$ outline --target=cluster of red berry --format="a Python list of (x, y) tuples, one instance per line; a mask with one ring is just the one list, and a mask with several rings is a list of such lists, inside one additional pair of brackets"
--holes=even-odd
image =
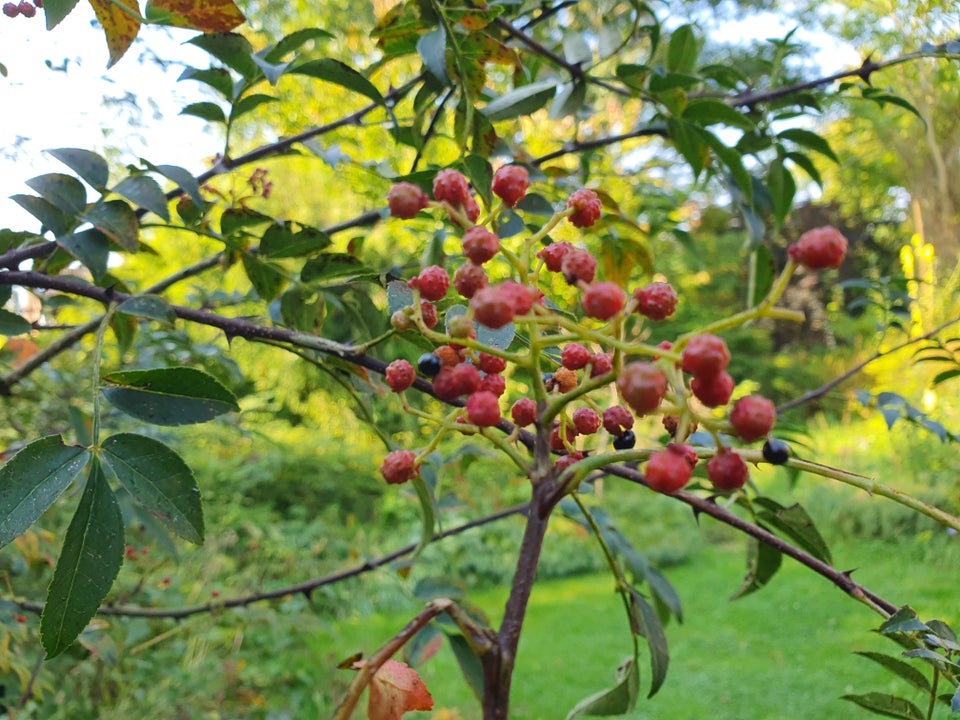
[[(505, 351), (476, 342), (475, 323), (495, 331), (514, 322), (540, 328), (556, 324), (569, 340), (560, 347), (559, 366), (540, 376), (547, 398), (571, 394), (561, 409), (526, 396), (515, 400), (508, 411), (516, 429), (542, 423), (550, 405), (551, 449), (559, 455), (554, 471), (557, 475), (586, 456), (587, 449), (576, 438), (592, 436), (602, 428), (611, 436), (614, 451), (630, 451), (636, 446), (635, 418), (659, 414), (672, 440), (663, 449), (633, 453), (638, 457), (648, 456), (645, 474), (648, 486), (661, 493), (675, 493), (689, 482), (699, 459), (697, 451), (685, 442), (700, 424), (712, 433), (718, 450), (708, 451), (707, 476), (718, 491), (738, 490), (748, 481), (748, 468), (742, 456), (724, 444), (721, 433), (731, 433), (747, 444), (764, 438), (763, 458), (774, 464), (786, 463), (790, 453), (786, 444), (769, 436), (777, 420), (773, 402), (757, 394), (738, 399), (725, 422), (698, 408), (721, 408), (730, 402), (736, 383), (727, 370), (731, 355), (723, 338), (708, 332), (679, 338), (675, 344), (665, 342), (655, 348), (621, 341), (623, 322), (634, 313), (656, 322), (672, 316), (679, 297), (669, 282), (655, 282), (628, 293), (615, 283), (597, 280), (597, 258), (587, 250), (564, 241), (550, 242), (534, 252), (512, 252), (506, 257), (518, 278), (492, 284), (484, 266), (503, 252), (499, 236), (483, 224), (475, 225), (481, 213), (465, 176), (449, 168), (434, 176), (432, 201), (416, 184), (397, 182), (387, 197), (392, 216), (409, 220), (428, 207), (441, 208), (462, 232), (463, 262), (451, 276), (442, 266), (428, 266), (408, 282), (416, 302), (393, 315), (391, 324), (401, 332), (417, 327), (428, 334), (438, 323), (437, 303), (445, 299), (451, 287), (470, 303), (466, 314), (448, 314), (443, 344), (420, 358), (416, 366), (401, 358), (387, 366), (386, 382), (398, 394), (412, 386), (418, 373), (432, 380), (433, 395), (446, 402), (466, 398), (465, 408), (457, 419), (466, 433), (502, 424), (501, 401), (507, 390)], [(846, 254), (847, 241), (835, 228), (819, 228), (804, 234), (790, 249), (786, 280), (798, 264), (813, 270), (838, 267)], [(561, 323), (539, 287), (542, 271), (560, 274), (568, 285), (578, 288), (582, 316), (607, 323), (601, 330)], [(590, 228), (602, 217), (602, 202), (595, 192), (584, 188), (572, 193), (548, 227), (565, 218), (576, 228)], [(525, 168), (509, 164), (495, 173), (491, 189), (505, 206), (513, 208), (525, 197), (531, 181)], [(390, 452), (379, 469), (388, 483), (402, 483), (418, 476), (419, 456), (409, 449)], [(621, 403), (604, 408), (591, 394), (614, 382)], [(536, 347), (530, 368), (542, 373), (541, 363), (557, 362)], [(532, 260), (533, 272), (517, 272), (519, 259)], [(647, 359), (627, 361), (627, 356), (646, 355)]]
[(4, 3), (2, 9), (3, 13), (8, 17), (13, 18), (21, 15), (30, 18), (35, 16), (37, 9), (43, 8), (43, 0), (34, 0), (32, 3), (27, 0), (23, 0), (18, 3), (8, 2)]

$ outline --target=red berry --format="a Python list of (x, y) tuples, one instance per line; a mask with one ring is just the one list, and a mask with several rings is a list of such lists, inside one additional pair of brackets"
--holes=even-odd
[(666, 449), (653, 453), (650, 457), (645, 472), (646, 483), (654, 491), (666, 494), (671, 494), (683, 488), (689, 481), (692, 475), (693, 468), (685, 452), (677, 446), (669, 445)]
[(666, 394), (668, 386), (667, 376), (653, 364), (644, 362), (631, 362), (624, 367), (616, 381), (617, 387), (623, 400), (640, 416), (653, 412), (659, 406)]
[(467, 402), (467, 417), (472, 424), (482, 427), (491, 427), (497, 425), (501, 419), (498, 396), (490, 392), (481, 390), (470, 395)]
[(475, 319), (481, 324), (492, 329), (497, 329), (503, 327), (512, 322), (515, 313), (513, 299), (509, 294), (501, 291), (501, 286), (492, 286), (479, 289), (471, 298), (470, 306), (474, 313)]
[(591, 370), (590, 374), (591, 378), (600, 376), (611, 372), (613, 368), (613, 359), (611, 354), (605, 353), (598, 353), (590, 356), (590, 360)]
[(443, 169), (438, 172), (433, 181), (433, 197), (439, 202), (446, 202), (453, 206), (465, 206), (471, 197), (467, 179), (460, 172), (450, 169)]
[(525, 427), (531, 425), (536, 421), (537, 415), (537, 407), (535, 402), (530, 398), (524, 397), (516, 401), (511, 409), (511, 416), (515, 424), (521, 427)]
[(421, 311), (421, 315), (425, 326), (429, 329), (433, 328), (437, 325), (438, 319), (436, 306), (431, 303), (422, 300), (420, 305)]
[(31, 18), (35, 16), (36, 12), (36, 6), (26, 0), (22, 0), (18, 7), (20, 14), (26, 17)]
[(566, 208), (573, 208), (575, 212), (567, 218), (575, 227), (584, 228), (594, 225), (601, 216), (602, 204), (596, 193), (588, 189), (580, 189), (571, 194), (566, 203)]
[(554, 466), (557, 476), (566, 469), (583, 459), (584, 456), (582, 452), (576, 451), (562, 456), (557, 459)]
[(396, 359), (387, 366), (385, 375), (387, 383), (393, 392), (399, 393), (411, 386), (415, 378), (415, 370), (411, 364), (405, 359)]
[(537, 257), (542, 259), (548, 270), (552, 272), (560, 272), (562, 268), (562, 261), (566, 254), (574, 248), (569, 242), (564, 241), (562, 242), (555, 242), (542, 249), (537, 253)]
[(578, 409), (573, 413), (572, 420), (577, 432), (582, 435), (590, 435), (595, 433), (601, 427), (601, 418), (594, 410), (590, 408), (583, 407)]
[(472, 195), (468, 195), (464, 205), (464, 212), (467, 218), (471, 223), (475, 223), (479, 217), (480, 211), (478, 204)]
[(448, 344), (437, 348), (434, 353), (440, 361), (442, 367), (454, 367), (461, 363), (461, 359), (457, 349)]
[(521, 284), (511, 280), (503, 281), (498, 287), (501, 293), (510, 299), (515, 315), (524, 315), (530, 312), (533, 306), (535, 299), (534, 295), (529, 288)]
[(561, 271), (567, 283), (574, 286), (579, 282), (592, 283), (595, 277), (597, 262), (593, 255), (586, 250), (578, 249), (573, 249), (564, 254), (561, 264)]
[(722, 338), (711, 334), (702, 334), (692, 338), (682, 352), (681, 363), (682, 370), (695, 376), (704, 375), (714, 375), (726, 369), (730, 359), (730, 354), (725, 342)]
[(429, 200), (425, 193), (417, 186), (407, 182), (401, 182), (394, 185), (389, 191), (387, 199), (391, 215), (395, 217), (406, 219), (415, 217), (423, 208), (427, 207)]
[(8, 17), (13, 18), (19, 15), (20, 11), (18, 5), (11, 2), (8, 2), (3, 5), (2, 9), (4, 14)]
[(788, 249), (789, 256), (798, 263), (811, 270), (819, 270), (831, 268), (838, 268), (843, 263), (848, 247), (848, 242), (844, 235), (833, 226), (825, 226), (809, 230), (802, 234), (796, 243), (792, 244)]
[(488, 285), (488, 277), (482, 267), (472, 262), (468, 261), (459, 267), (454, 274), (453, 279), (454, 287), (461, 296), (468, 299), (473, 297), (476, 292)]
[(449, 402), (463, 395), (468, 395), (477, 391), (480, 387), (481, 379), (478, 371), (473, 365), (465, 364), (460, 364), (455, 366), (442, 368), (433, 381), (434, 394), (441, 400)]
[(603, 426), (606, 431), (612, 435), (616, 436), (620, 436), (633, 427), (634, 423), (634, 418), (630, 412), (625, 408), (621, 406), (611, 406), (604, 411), (602, 419)]
[(768, 399), (759, 395), (750, 395), (736, 401), (730, 415), (730, 421), (737, 435), (745, 442), (752, 442), (768, 435), (774, 427), (776, 420), (776, 410), (774, 404)]
[(484, 352), (479, 352), (477, 360), (477, 365), (480, 370), (488, 374), (494, 374), (503, 372), (506, 368), (506, 360), (500, 357)]
[(421, 297), (426, 300), (435, 302), (444, 298), (449, 288), (450, 280), (448, 273), (445, 269), (437, 265), (433, 265), (423, 269), (417, 277), (408, 281), (408, 285), (415, 288), (419, 288)]
[(494, 257), (500, 250), (499, 237), (482, 226), (474, 226), (464, 233), (462, 240), (464, 255), (475, 264), (481, 265)]
[(398, 484), (406, 482), (416, 477), (419, 473), (419, 467), (416, 463), (416, 453), (408, 450), (400, 450), (389, 453), (383, 461), (380, 467), (381, 474), (388, 484)]
[(587, 316), (607, 321), (619, 313), (626, 301), (626, 294), (619, 286), (611, 282), (592, 283), (583, 294), (582, 305)]
[(492, 189), (493, 193), (500, 198), (510, 207), (515, 207), (521, 199), (525, 196), (530, 183), (529, 173), (524, 167), (517, 165), (507, 165), (498, 169), (493, 178)]
[(705, 406), (713, 408), (722, 406), (728, 403), (732, 395), (735, 383), (732, 377), (725, 370), (712, 375), (697, 375), (690, 381), (690, 388), (693, 393)]
[(707, 475), (712, 484), (719, 490), (726, 491), (739, 489), (746, 483), (749, 477), (748, 467), (740, 455), (733, 452), (728, 448), (722, 448), (707, 464)]
[(576, 343), (569, 343), (563, 349), (561, 353), (561, 364), (566, 368), (572, 370), (576, 370), (584, 368), (590, 361), (591, 355), (587, 348), (580, 344)]
[(667, 447), (674, 450), (674, 451), (682, 453), (685, 458), (692, 468), (695, 468), (699, 461), (699, 458), (695, 450), (689, 445), (674, 443), (670, 443)]
[(555, 451), (560, 451), (566, 449), (568, 445), (572, 445), (576, 438), (577, 433), (574, 427), (567, 425), (565, 433), (567, 442), (565, 445), (561, 437), (559, 423), (556, 423), (552, 431), (551, 438), (551, 449)]
[(505, 393), (506, 389), (506, 380), (501, 374), (488, 374), (481, 379), (480, 390), (489, 392), (499, 397)]
[(634, 291), (633, 295), (637, 303), (637, 312), (653, 320), (661, 320), (665, 319), (673, 314), (677, 305), (678, 297), (675, 291), (669, 283), (661, 282), (655, 282)]

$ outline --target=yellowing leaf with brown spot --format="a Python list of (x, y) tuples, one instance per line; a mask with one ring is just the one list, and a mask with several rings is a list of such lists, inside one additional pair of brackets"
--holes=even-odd
[(230, 31), (245, 21), (245, 17), (232, 0), (150, 0), (148, 7), (148, 16), (162, 18), (163, 23), (175, 26), (199, 30), (206, 33)]
[[(404, 663), (388, 659), (375, 673), (369, 687), (368, 720), (401, 720), (405, 712), (419, 710), (431, 710), (434, 706), (434, 702), (429, 692), (417, 672)], [(364, 666), (364, 660), (351, 665), (355, 670)]]
[(113, 66), (125, 53), (133, 42), (137, 35), (140, 27), (140, 13), (138, 0), (89, 0), (98, 20), (104, 29), (110, 56), (108, 67)]

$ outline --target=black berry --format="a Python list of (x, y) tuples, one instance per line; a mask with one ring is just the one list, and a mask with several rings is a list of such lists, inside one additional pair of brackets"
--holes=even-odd
[(782, 465), (786, 463), (790, 455), (790, 449), (788, 444), (781, 440), (770, 438), (764, 444), (762, 450), (763, 458), (768, 462), (775, 465)]
[(421, 356), (418, 360), (418, 369), (421, 374), (428, 377), (435, 377), (440, 371), (442, 367), (441, 359), (434, 353), (428, 353)]
[(613, 443), (614, 450), (623, 450), (632, 449), (636, 443), (636, 438), (635, 434), (632, 430), (628, 430), (621, 435), (614, 438)]

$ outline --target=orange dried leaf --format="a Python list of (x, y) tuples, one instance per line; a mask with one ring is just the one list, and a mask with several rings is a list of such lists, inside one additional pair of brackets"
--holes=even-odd
[(20, 367), (32, 357), (39, 352), (40, 348), (36, 343), (31, 340), (23, 338), (9, 338), (3, 346), (3, 352), (13, 354), (14, 358), (11, 363), (14, 368)]
[(245, 17), (232, 0), (151, 0), (150, 5), (150, 16), (163, 16), (163, 22), (178, 27), (192, 28), (206, 33), (230, 31), (245, 21)]
[[(429, 692), (417, 672), (404, 663), (388, 659), (378, 670), (371, 681), (367, 716), (369, 720), (401, 720), (405, 712), (418, 710), (431, 710), (434, 706), (434, 702)], [(356, 669), (363, 667), (365, 661), (359, 661), (352, 666)]]
[[(138, 0), (89, 0), (95, 12), (97, 18), (104, 30), (110, 55), (108, 67), (113, 66), (127, 51), (139, 32), (140, 24), (140, 12)], [(120, 5), (130, 9), (125, 11)]]

